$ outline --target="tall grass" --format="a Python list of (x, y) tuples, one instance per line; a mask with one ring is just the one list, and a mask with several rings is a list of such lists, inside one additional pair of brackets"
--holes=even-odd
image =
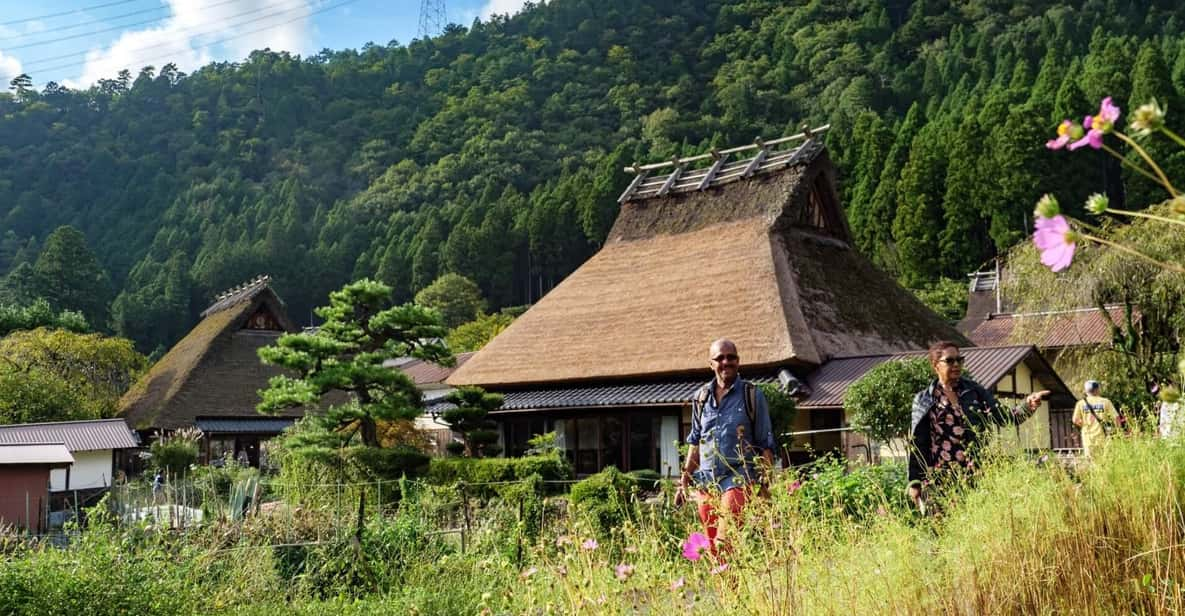
[[(474, 532), (467, 552), (431, 533), (424, 514), (434, 507), (430, 490), (401, 502), (398, 514), (370, 519), (361, 545), (370, 568), (360, 576), (343, 544), (292, 552), (257, 547), (292, 532), (264, 513), (239, 527), (209, 527), (178, 537), (143, 529), (90, 531), (72, 548), (13, 549), (0, 557), (0, 613), (66, 613), (83, 604), (89, 613), (477, 614), (662, 613), (673, 611), (792, 614), (1167, 614), (1185, 611), (1185, 516), (1185, 445), (1138, 437), (1111, 441), (1090, 465), (1069, 471), (1058, 465), (1003, 458), (990, 460), (971, 487), (954, 492), (938, 517), (922, 518), (904, 506), (897, 472), (865, 468), (843, 478), (835, 467), (822, 467), (798, 489), (787, 475), (746, 512), (743, 527), (723, 529), (731, 539), (726, 568), (706, 557), (695, 563), (681, 556), (680, 542), (697, 527), (692, 509), (624, 503), (623, 522), (607, 529), (576, 511), (558, 521), (552, 504), (547, 526), (525, 530), (514, 495), (475, 514)], [(307, 508), (302, 535), (324, 536), (312, 526), (335, 522)]]

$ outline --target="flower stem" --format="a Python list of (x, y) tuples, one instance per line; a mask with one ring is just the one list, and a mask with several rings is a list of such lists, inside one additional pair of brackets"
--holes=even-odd
[(1144, 169), (1127, 160), (1123, 154), (1104, 144), (1102, 148), (1120, 161), (1122, 165), (1126, 166), (1158, 184), (1162, 185), (1168, 190), (1170, 186), (1165, 186), (1161, 179)]
[(1103, 211), (1111, 214), (1142, 218), (1179, 225), (1185, 226), (1185, 220), (1174, 219), (1166, 217), (1140, 212), (1117, 210), (1112, 208), (1108, 208)]
[(1113, 134), (1133, 148), (1155, 172), (1160, 178), (1162, 185), (1165, 186), (1174, 198), (1180, 195), (1165, 175), (1163, 171), (1147, 153), (1142, 146), (1132, 139), (1119, 131), (1113, 131)]
[(1111, 247), (1165, 269), (1185, 274), (1185, 269), (1179, 265), (1163, 262), (1129, 247), (1116, 242), (1087, 234), (1080, 234), (1079, 237), (1093, 242)]
[(1160, 130), (1167, 136), (1174, 141), (1179, 145), (1185, 148), (1185, 140), (1174, 132), (1169, 129), (1163, 126)]

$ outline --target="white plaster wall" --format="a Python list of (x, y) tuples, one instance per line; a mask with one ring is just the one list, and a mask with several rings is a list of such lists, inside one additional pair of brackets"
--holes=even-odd
[[(1005, 426), (999, 429), (999, 439), (1005, 450), (1014, 452), (1023, 449), (1048, 449), (1051, 445), (1050, 420), (1048, 402), (1042, 402), (1038, 410), (1019, 426)], [(1020, 363), (1014, 371), (1016, 390), (1015, 394), (996, 392), (1001, 402), (1010, 407), (1023, 403), (1023, 398), (1034, 390), (1031, 371), (1027, 365)], [(1002, 381), (1002, 385), (1007, 386), (1012, 385), (1006, 375)]]
[(50, 491), (59, 491), (109, 487), (112, 482), (113, 450), (100, 450), (98, 451), (79, 451), (71, 452), (74, 458), (74, 463), (69, 470), (69, 486), (66, 481), (67, 475), (66, 469), (55, 469), (51, 471), (50, 480)]
[(678, 447), (679, 443), (679, 418), (674, 416), (663, 416), (661, 421), (660, 434), (660, 472), (667, 476), (678, 476), (680, 467)]

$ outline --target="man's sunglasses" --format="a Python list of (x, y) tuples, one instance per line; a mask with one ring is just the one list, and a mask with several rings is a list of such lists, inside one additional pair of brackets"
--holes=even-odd
[(716, 362), (731, 361), (735, 362), (739, 360), (739, 356), (736, 354), (719, 354), (711, 359)]
[(965, 357), (961, 356), (954, 356), (952, 357), (947, 357), (941, 358), (937, 361), (943, 362), (949, 365), (959, 364), (963, 364), (965, 361)]

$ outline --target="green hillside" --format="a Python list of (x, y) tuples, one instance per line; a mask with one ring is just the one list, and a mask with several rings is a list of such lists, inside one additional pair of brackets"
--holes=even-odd
[[(1153, 188), (1098, 152), (1060, 158), (1041, 147), (1062, 118), (1087, 112), (1109, 94), (1126, 110), (1156, 95), (1171, 114), (1185, 108), (1185, 12), (1174, 2), (1032, 2), (915, 0), (716, 1), (553, 0), (514, 17), (450, 29), (438, 38), (298, 57), (259, 50), (239, 64), (216, 63), (184, 76), (168, 65), (113, 77), (84, 92), (49, 85), (37, 91), (19, 77), (0, 99), (0, 276), (9, 273), (0, 302), (44, 294), (27, 281), (47, 236), (62, 224), (79, 229), (111, 281), (110, 328), (150, 350), (181, 337), (213, 294), (260, 273), (270, 273), (298, 323), (333, 289), (361, 276), (376, 276), (407, 300), (443, 272), (459, 272), (478, 282), (493, 308), (532, 302), (596, 251), (615, 215), (617, 195), (628, 181), (622, 165), (792, 132), (802, 122), (834, 125), (827, 142), (840, 169), (847, 212), (862, 251), (914, 287), (964, 273), (1022, 237), (1036, 197), (1054, 187), (1067, 197), (1106, 189), (1115, 204), (1145, 204)], [(1185, 169), (1185, 159), (1156, 152), (1172, 174)]]

